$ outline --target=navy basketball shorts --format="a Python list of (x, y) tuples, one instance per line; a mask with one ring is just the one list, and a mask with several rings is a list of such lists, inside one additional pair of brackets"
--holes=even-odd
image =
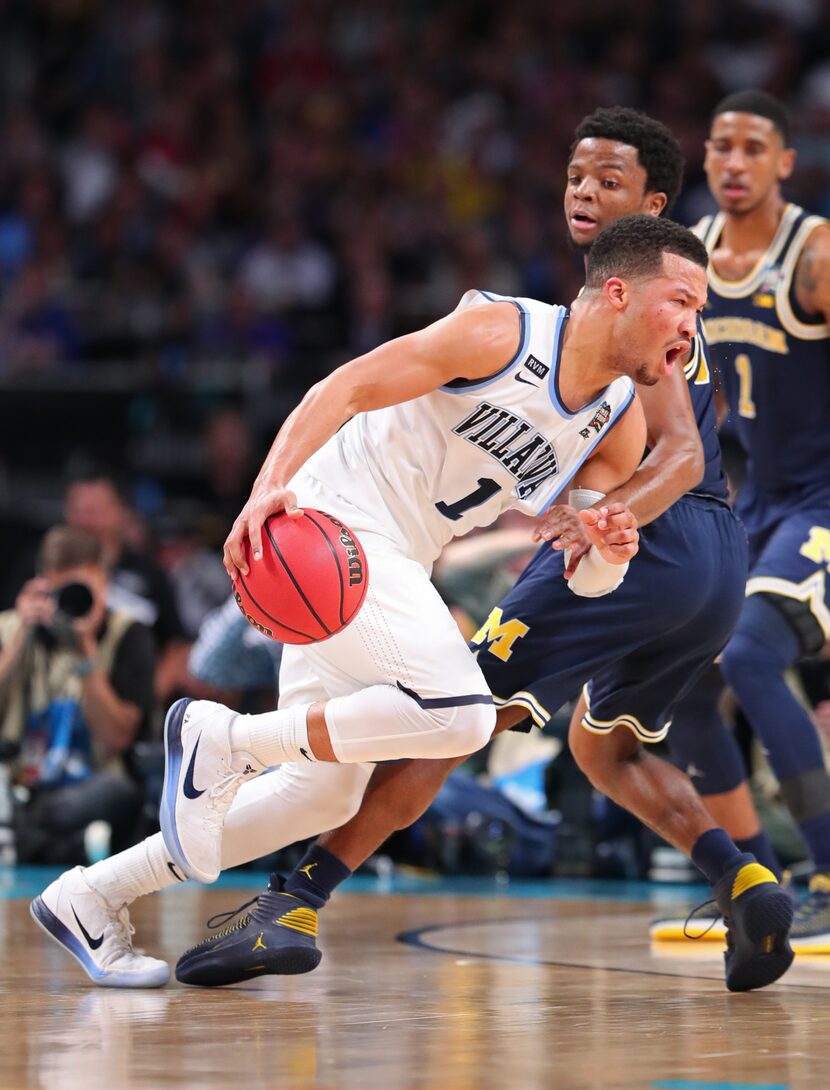
[(619, 589), (599, 598), (582, 598), (572, 593), (563, 577), (564, 559), (546, 543), (539, 549), (512, 590), (492, 612), (471, 643), (497, 705), (525, 707), (535, 724), (543, 727), (561, 706), (577, 696), (584, 686), (589, 711), (583, 721), (588, 730), (606, 734), (622, 723), (644, 742), (660, 741), (666, 736), (673, 707), (721, 651), (736, 624), (743, 600), (747, 568), (746, 535), (740, 522), (726, 505), (704, 497), (686, 496), (651, 524), (640, 530), (640, 547)]
[(771, 493), (746, 485), (739, 496), (738, 505), (748, 534), (750, 547), (750, 573), (745, 594), (763, 594), (773, 600), (788, 616), (801, 637), (803, 652), (816, 652), (830, 636), (830, 489), (814, 487), (800, 491), (792, 489), (786, 493)]

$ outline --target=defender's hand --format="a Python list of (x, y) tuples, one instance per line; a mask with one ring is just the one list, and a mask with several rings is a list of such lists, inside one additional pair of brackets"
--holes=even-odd
[(535, 541), (548, 540), (555, 551), (570, 550), (564, 573), (565, 579), (571, 579), (581, 559), (590, 550), (591, 542), (575, 508), (568, 505), (555, 505), (540, 520), (532, 535)]
[(250, 540), (252, 558), (256, 561), (262, 557), (262, 526), (269, 516), (283, 511), (291, 518), (301, 517), (303, 513), (297, 504), (297, 496), (286, 488), (260, 488), (254, 492), (235, 521), (224, 546), (223, 561), (225, 568), (233, 581), (239, 573), (246, 575), (250, 572), (244, 558), (243, 543), (246, 538)]
[(623, 503), (615, 502), (597, 509), (589, 508), (578, 513), (588, 538), (607, 562), (614, 564), (624, 564), (635, 556), (638, 550), (639, 538), (636, 517)]

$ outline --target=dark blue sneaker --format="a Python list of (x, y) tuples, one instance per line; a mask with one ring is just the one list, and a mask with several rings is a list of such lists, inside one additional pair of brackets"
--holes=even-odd
[(817, 872), (810, 878), (808, 895), (796, 908), (793, 924), (790, 935), (795, 954), (830, 955), (830, 872)]
[(714, 888), (715, 899), (726, 924), (727, 949), (724, 955), (726, 983), (730, 991), (744, 991), (762, 987), (774, 982), (788, 969), (795, 956), (787, 938), (794, 916), (794, 906), (791, 897), (778, 883), (771, 871), (755, 861), (752, 856), (745, 855), (719, 879)]
[(181, 983), (210, 987), (239, 983), (263, 975), (291, 975), (311, 972), (319, 963), (323, 953), (316, 947), (317, 912), (303, 900), (274, 888), (269, 884), (268, 890), (231, 912), (219, 914), (208, 921), (208, 927), (221, 927), (253, 904), (253, 909), (234, 923), (185, 952), (176, 965), (176, 978)]

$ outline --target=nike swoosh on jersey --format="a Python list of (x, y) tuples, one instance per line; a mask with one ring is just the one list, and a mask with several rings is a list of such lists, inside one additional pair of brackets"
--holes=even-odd
[(525, 384), (528, 384), (538, 388), (539, 384), (528, 379), (519, 373), (514, 376), (515, 380)]
[(103, 933), (96, 939), (92, 938), (80, 920), (73, 906), (72, 907), (73, 914), (89, 947), (93, 950), (97, 949), (101, 946), (104, 937)]
[(195, 761), (200, 740), (201, 735), (194, 746), (184, 780), (183, 787), (183, 793), (189, 799), (193, 800), (197, 799), (203, 794), (205, 789), (197, 790), (194, 783), (193, 776)]

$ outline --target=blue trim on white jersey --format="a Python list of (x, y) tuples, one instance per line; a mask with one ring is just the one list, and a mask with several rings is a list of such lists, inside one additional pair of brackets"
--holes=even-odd
[(496, 381), (508, 372), (520, 361), (527, 349), (530, 338), (530, 330), (529, 313), (526, 307), (517, 299), (510, 297), (502, 297), (494, 296), (480, 289), (479, 294), (493, 302), (505, 301), (510, 302), (517, 308), (520, 318), (520, 342), (514, 357), (501, 369), (484, 379), (468, 380), (461, 378), (452, 381), (452, 385), (448, 384), (438, 387), (442, 392), (453, 394), (464, 394), (477, 391), (486, 387)]
[(560, 317), (555, 333), (555, 344), (551, 364), (551, 372), (548, 378), (548, 390), (551, 402), (559, 415), (568, 420), (572, 419), (579, 414), (588, 410), (598, 408), (607, 397), (608, 385), (604, 388), (595, 400), (573, 411), (569, 410), (561, 400), (558, 381), (563, 343), (563, 335), (564, 325), (570, 315), (570, 311), (566, 309)]
[(545, 506), (539, 511), (538, 515), (544, 514), (561, 494), (579, 470), (589, 458), (600, 441), (605, 439), (613, 428), (624, 415), (634, 400), (635, 392), (633, 382), (629, 379), (629, 390), (627, 400), (620, 406), (617, 414), (604, 432), (600, 432), (586, 449), (584, 455), (571, 472), (560, 484), (557, 490)]

